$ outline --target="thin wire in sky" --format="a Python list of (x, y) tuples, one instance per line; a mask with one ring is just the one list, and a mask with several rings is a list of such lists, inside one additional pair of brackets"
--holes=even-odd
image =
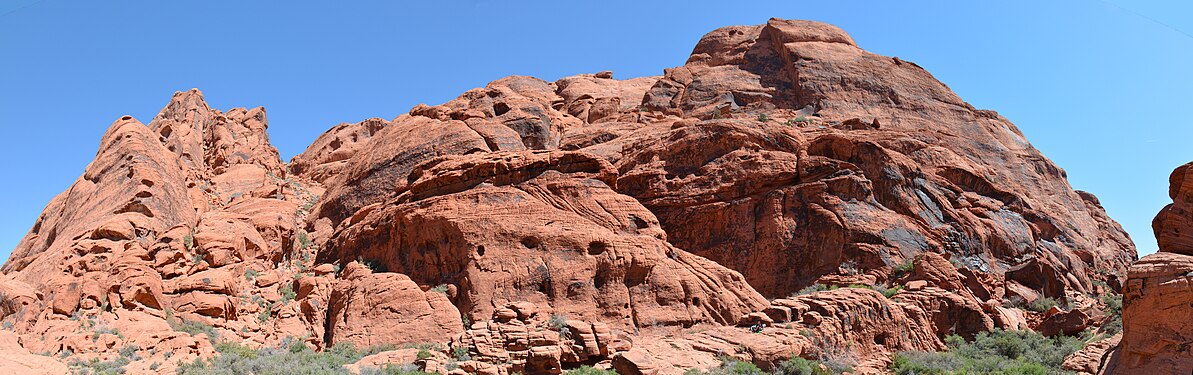
[(1152, 17), (1130, 9), (1120, 6), (1119, 5), (1106, 0), (1100, 0), (1101, 2), (1114, 7), (1120, 10), (1134, 15), (1164, 27), (1181, 34), (1190, 39), (1193, 39), (1193, 35)]
[(42, 2), (46, 0), (36, 0), (34, 1), (24, 5), (0, 14), (0, 17), (3, 17), (18, 11), (21, 10), (28, 8), (33, 5), (34, 5)]

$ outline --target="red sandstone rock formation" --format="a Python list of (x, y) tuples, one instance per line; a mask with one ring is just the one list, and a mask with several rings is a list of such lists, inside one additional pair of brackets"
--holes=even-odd
[(1116, 350), (1105, 350), (1100, 363), (1106, 366), (1102, 371), (1113, 374), (1152, 373), (1186, 373), (1193, 369), (1193, 283), (1193, 237), (1188, 236), (1193, 228), (1193, 175), (1190, 170), (1191, 163), (1180, 166), (1171, 174), (1169, 194), (1173, 201), (1162, 210), (1152, 222), (1159, 246), (1159, 252), (1146, 256), (1131, 266), (1123, 293), (1123, 334)]
[[(431, 372), (554, 373), (586, 363), (626, 373), (682, 373), (685, 368), (715, 366), (719, 355), (730, 355), (769, 368), (792, 356), (850, 361), (860, 373), (882, 371), (896, 350), (942, 350), (944, 335), (1029, 327), (1062, 335), (1099, 323), (1093, 296), (1118, 291), (1135, 247), (1092, 195), (1070, 189), (1063, 171), (1039, 154), (1010, 122), (993, 112), (972, 108), (916, 64), (863, 51), (845, 32), (824, 23), (773, 20), (764, 25), (719, 28), (700, 39), (686, 65), (665, 70), (663, 76), (616, 80), (609, 71), (548, 82), (530, 77), (506, 77), (438, 106), (420, 105), (392, 120), (373, 119), (333, 127), (287, 165), (268, 141), (264, 109), (211, 110), (197, 90), (178, 93), (148, 126), (126, 116), (110, 126), (92, 163), (73, 186), (52, 201), (0, 271), (0, 317), (22, 339), (1, 352), (66, 354), (74, 360), (111, 359), (130, 344), (145, 349), (127, 369), (134, 372), (171, 372), (180, 362), (211, 356), (217, 340), (272, 347), (295, 337), (317, 350), (342, 342), (359, 346), (437, 343), (446, 351), (419, 359), (406, 348), (370, 356), (352, 368), (413, 361)], [(1123, 356), (1136, 366), (1165, 366), (1185, 327), (1136, 318), (1123, 336)], [(1169, 263), (1137, 264), (1141, 284), (1127, 284), (1129, 319), (1161, 306), (1150, 285), (1174, 286)], [(1156, 224), (1162, 245), (1183, 253), (1181, 225), (1189, 220), (1180, 200), (1162, 214), (1171, 225)], [(1005, 301), (1063, 298), (1081, 309), (1039, 315)], [(1178, 333), (1168, 346), (1145, 347), (1136, 338), (1141, 331)], [(183, 321), (212, 326), (207, 333), (178, 332)], [(60, 364), (14, 359), (19, 367), (60, 369)], [(841, 289), (796, 294), (815, 283)], [(447, 356), (446, 350), (469, 354), (467, 360)], [(888, 297), (872, 289), (901, 289)], [(758, 334), (747, 326), (770, 324)]]

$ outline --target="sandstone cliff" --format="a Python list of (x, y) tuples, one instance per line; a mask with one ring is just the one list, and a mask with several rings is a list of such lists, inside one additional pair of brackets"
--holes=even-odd
[[(20, 338), (19, 348), (74, 363), (136, 357), (126, 368), (134, 373), (171, 372), (181, 363), (214, 355), (213, 343), (230, 342), (256, 347), (298, 342), (318, 351), (343, 343), (358, 346), (440, 344), (444, 352), (425, 358), (399, 349), (364, 358), (359, 366), (416, 361), (428, 371), (496, 373), (554, 373), (583, 364), (613, 367), (624, 373), (681, 373), (685, 368), (713, 366), (725, 354), (769, 368), (790, 356), (847, 360), (861, 373), (881, 371), (898, 350), (944, 350), (944, 335), (970, 336), (993, 328), (1050, 330), (1072, 334), (1097, 322), (1024, 310), (1024, 303), (1055, 298), (1091, 312), (1100, 295), (1119, 292), (1136, 250), (1091, 194), (1072, 190), (1063, 171), (1039, 153), (1008, 120), (991, 111), (974, 109), (915, 63), (865, 52), (841, 29), (821, 23), (772, 19), (766, 25), (725, 27), (701, 37), (686, 64), (658, 76), (619, 80), (606, 71), (547, 82), (533, 77), (505, 77), (441, 105), (421, 105), (394, 119), (336, 125), (287, 164), (268, 141), (265, 109), (211, 110), (197, 90), (181, 92), (146, 126), (127, 116), (112, 124), (84, 176), (50, 203), (2, 269), (0, 317)], [(1125, 346), (1140, 329), (1127, 324)], [(1128, 300), (1140, 287), (1127, 284)], [(769, 324), (756, 334), (748, 326)]]

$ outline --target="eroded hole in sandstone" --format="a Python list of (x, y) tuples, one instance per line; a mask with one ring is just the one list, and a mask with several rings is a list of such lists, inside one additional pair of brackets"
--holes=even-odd
[(635, 229), (641, 229), (649, 227), (649, 223), (636, 215), (630, 215), (629, 218), (635, 227)]
[(507, 104), (500, 102), (494, 104), (493, 108), (495, 116), (499, 116), (503, 115), (508, 112), (509, 112), (510, 108)]
[(478, 256), (484, 256), (485, 254), (485, 248), (483, 245), (479, 245), (478, 247), (477, 245), (476, 251)]
[(148, 207), (143, 204), (139, 202), (134, 201), (128, 203), (114, 213), (117, 214), (129, 212), (135, 212), (140, 213), (147, 217), (154, 217), (153, 213)]
[(607, 250), (609, 245), (602, 241), (592, 241), (589, 245), (587, 251), (588, 255), (599, 255), (603, 253)]
[(524, 247), (533, 249), (538, 248), (541, 244), (541, 240), (533, 236), (530, 236), (522, 238), (521, 243)]

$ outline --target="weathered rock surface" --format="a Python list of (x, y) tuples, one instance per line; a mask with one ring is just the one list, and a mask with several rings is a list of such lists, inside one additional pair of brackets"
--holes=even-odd
[(562, 151), (542, 152), (522, 151), (485, 153), (437, 158), (414, 169), (395, 199), (363, 210), (333, 236), (318, 260), (327, 262), (360, 259), (376, 263), (384, 270), (405, 274), (424, 286), (446, 284), (456, 290), (454, 303), (474, 321), (487, 318), (496, 306), (517, 301), (551, 305), (557, 312), (583, 319), (605, 321), (623, 327), (657, 324), (731, 323), (743, 313), (762, 307), (766, 301), (749, 287), (740, 274), (670, 246), (652, 214), (633, 199), (613, 191), (616, 173), (608, 162), (585, 153)]
[[(1123, 290), (1122, 276), (1136, 256), (1132, 243), (1091, 194), (1071, 190), (1062, 171), (1036, 151), (1013, 125), (993, 112), (972, 108), (914, 63), (865, 52), (844, 32), (828, 24), (772, 19), (766, 25), (724, 27), (702, 37), (684, 66), (664, 70), (663, 76), (618, 80), (608, 71), (550, 81), (518, 76), (502, 78), (441, 105), (420, 105), (391, 120), (373, 119), (332, 127), (287, 165), (269, 142), (264, 108), (212, 110), (197, 90), (177, 93), (148, 126), (126, 116), (111, 125), (94, 160), (70, 189), (53, 199), (0, 271), (0, 318), (20, 340), (3, 348), (19, 368), (61, 370), (60, 363), (23, 353), (48, 353), (68, 361), (115, 360), (128, 346), (138, 347), (128, 372), (171, 372), (182, 362), (211, 357), (219, 340), (263, 348), (301, 339), (308, 347), (398, 345), (352, 366), (352, 371), (398, 363), (442, 373), (555, 373), (584, 364), (630, 373), (669, 374), (718, 365), (718, 354), (738, 357), (768, 369), (793, 356), (850, 363), (860, 373), (881, 372), (897, 350), (941, 350), (946, 334), (969, 336), (992, 328), (1053, 330), (1066, 335), (1098, 323), (1097, 296)], [(1183, 184), (1156, 226), (1165, 253), (1133, 267), (1122, 350), (1089, 351), (1072, 369), (1087, 371), (1091, 360), (1117, 354), (1133, 368), (1176, 369), (1189, 327), (1146, 315), (1181, 302), (1188, 217)], [(1040, 314), (1008, 302), (1064, 298), (1077, 309)], [(428, 356), (402, 346), (439, 347)]]
[(1119, 374), (1142, 373), (1182, 373), (1193, 369), (1193, 352), (1190, 348), (1193, 343), (1193, 256), (1166, 252), (1162, 247), (1160, 252), (1144, 257), (1131, 267), (1123, 296), (1123, 330), (1122, 339), (1106, 373)]
[(1101, 373), (1115, 374), (1152, 373), (1186, 373), (1193, 369), (1193, 275), (1193, 237), (1188, 236), (1193, 227), (1193, 175), (1189, 170), (1193, 162), (1179, 167), (1171, 174), (1169, 194), (1173, 202), (1162, 209), (1153, 221), (1153, 227), (1159, 246), (1159, 252), (1144, 257), (1131, 266), (1123, 290), (1123, 330), (1120, 341), (1107, 343), (1095, 368), (1092, 360), (1083, 361), (1079, 358), (1071, 358), (1074, 367), (1086, 372), (1096, 368)]

